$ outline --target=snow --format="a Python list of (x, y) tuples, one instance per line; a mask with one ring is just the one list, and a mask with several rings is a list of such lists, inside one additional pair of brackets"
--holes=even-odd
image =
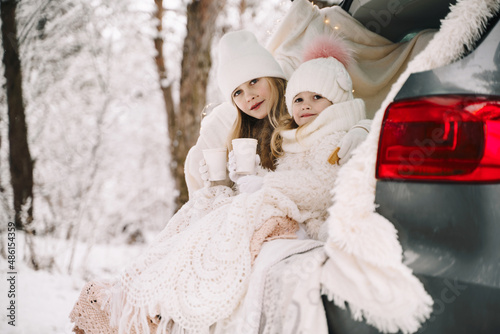
[[(75, 268), (80, 268), (75, 272), (69, 275), (65, 267), (67, 261), (67, 257), (58, 257), (50, 270), (41, 270), (35, 271), (27, 266), (23, 261), (16, 261), (16, 273), (15, 304), (16, 308), (15, 327), (8, 324), (9, 318), (7, 309), (11, 299), (6, 295), (9, 287), (7, 280), (11, 275), (7, 274), (5, 259), (1, 258), (1, 284), (0, 307), (4, 315), (0, 325), (0, 333), (5, 334), (66, 334), (71, 332), (73, 326), (69, 318), (69, 314), (80, 293), (81, 289), (87, 281), (94, 279), (108, 279), (116, 276), (131, 260), (139, 255), (145, 249), (146, 244), (137, 245), (115, 244), (98, 244), (89, 248), (90, 244), (78, 243), (75, 258)], [(17, 232), (17, 258), (23, 258), (24, 239), (23, 235)], [(57, 242), (61, 243), (68, 247), (73, 247), (69, 243), (49, 238), (37, 239), (44, 244), (37, 247), (49, 246)]]
[(17, 276), (18, 283), (17, 288), (18, 291), (16, 303), (16, 312), (15, 327), (11, 326), (4, 320), (0, 325), (0, 331), (7, 334), (10, 333), (70, 333), (72, 329), (68, 316), (70, 310), (79, 293), (78, 288), (84, 282), (73, 276), (61, 274), (54, 274), (44, 271), (34, 271), (24, 266), (19, 269)]

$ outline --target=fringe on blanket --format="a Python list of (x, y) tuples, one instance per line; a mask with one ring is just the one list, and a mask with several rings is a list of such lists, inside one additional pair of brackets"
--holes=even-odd
[(322, 268), (321, 287), (322, 294), (326, 295), (328, 299), (340, 308), (345, 309), (347, 304), (354, 320), (359, 321), (365, 320), (369, 324), (386, 333), (394, 333), (400, 331), (404, 333), (412, 333), (417, 331), (422, 323), (426, 320), (432, 311), (433, 300), (426, 292), (421, 283), (412, 273), (410, 269), (403, 265), (391, 267), (381, 267), (360, 259), (339, 249), (331, 247), (324, 247), (329, 258)]
[[(416, 332), (427, 318), (421, 314), (429, 312), (427, 308), (417, 310), (418, 314), (414, 317), (403, 318), (387, 318), (381, 317), (377, 314), (373, 314), (366, 310), (352, 303), (349, 303), (349, 310), (353, 319), (357, 321), (365, 321), (379, 330), (384, 333), (395, 333), (399, 331), (403, 333), (412, 333)], [(334, 295), (331, 291), (323, 287), (321, 294), (327, 296), (328, 300), (333, 301), (335, 305), (345, 310), (347, 301), (338, 296)], [(431, 307), (430, 311), (433, 311)]]

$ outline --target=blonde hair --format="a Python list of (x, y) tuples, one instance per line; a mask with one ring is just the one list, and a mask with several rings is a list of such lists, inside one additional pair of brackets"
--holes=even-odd
[(271, 105), (271, 109), (266, 118), (261, 119), (257, 119), (245, 113), (233, 103), (236, 107), (238, 111), (237, 117), (230, 132), (227, 143), (228, 151), (232, 150), (232, 140), (238, 138), (254, 138), (258, 140), (257, 153), (260, 157), (262, 166), (271, 170), (275, 170), (275, 159), (271, 149), (271, 139), (274, 129), (278, 126), (279, 122), (284, 116), (288, 115), (285, 102), (286, 80), (281, 78), (271, 77), (263, 77), (268, 83), (270, 87)]
[[(282, 131), (295, 129), (299, 127), (292, 116), (287, 114), (280, 119), (279, 124), (274, 130), (272, 136), (270, 145), (272, 154), (275, 159), (280, 157), (284, 155), (284, 152), (282, 147), (282, 143), (283, 139), (281, 135)], [(298, 136), (298, 130), (295, 136)]]

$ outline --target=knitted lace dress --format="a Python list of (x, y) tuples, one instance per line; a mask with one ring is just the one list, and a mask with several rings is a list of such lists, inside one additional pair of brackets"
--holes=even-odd
[[(82, 289), (81, 293), (70, 314), (70, 319), (75, 325), (73, 331), (78, 334), (114, 334), (118, 333), (118, 327), (110, 325), (111, 311), (109, 303), (112, 292), (116, 294), (118, 290), (115, 283), (102, 281), (90, 281)], [(217, 187), (204, 188), (194, 193), (191, 199), (172, 217), (167, 226), (152, 244), (154, 245), (160, 243), (162, 239), (166, 239), (185, 230), (190, 224), (199, 220), (208, 213), (226, 204), (234, 194), (233, 190), (224, 186), (215, 186)], [(159, 314), (147, 318), (148, 329), (142, 328), (131, 328), (126, 331), (130, 334), (139, 333), (156, 333), (157, 325), (160, 320)], [(173, 326), (173, 322), (167, 326), (171, 330)]]
[(201, 197), (187, 203), (171, 220), (145, 253), (124, 271), (117, 281), (110, 285), (100, 284), (97, 288), (94, 282), (89, 283), (84, 289), (70, 316), (77, 331), (82, 330), (86, 333), (150, 333), (154, 327), (157, 333), (206, 333), (212, 323), (228, 316), (235, 308), (245, 291), (252, 261), (250, 244), (255, 230), (259, 230), (265, 222), (274, 217), (298, 216), (299, 212), (294, 203), (278, 192), (247, 194), (230, 197), (231, 191), (228, 187), (218, 186), (223, 194)]
[(262, 189), (254, 193), (235, 196), (206, 196), (205, 200), (198, 200), (185, 206), (177, 213), (144, 254), (122, 273), (118, 281), (103, 293), (102, 309), (109, 312), (111, 319), (110, 326), (118, 328), (118, 333), (149, 333), (152, 319), (159, 319), (157, 333), (208, 333), (210, 326), (220, 320), (228, 317), (234, 311), (245, 294), (251, 270), (252, 257), (250, 244), (255, 231), (272, 217), (286, 217), (305, 224), (309, 234), (319, 235), (319, 222), (324, 221), (326, 209), (329, 205), (329, 193), (339, 166), (329, 164), (327, 160), (347, 130), (364, 117), (363, 101), (355, 100), (334, 105), (326, 109), (304, 129), (302, 140), (298, 142), (293, 129), (284, 135), (284, 147), (287, 152), (275, 171), (265, 175)]

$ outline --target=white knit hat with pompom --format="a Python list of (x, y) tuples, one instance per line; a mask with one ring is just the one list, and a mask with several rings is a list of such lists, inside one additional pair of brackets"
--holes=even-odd
[(341, 38), (335, 35), (324, 35), (316, 38), (305, 48), (305, 52), (303, 58), (303, 62), (293, 73), (287, 85), (286, 94), (286, 104), (289, 112), (292, 116), (292, 105), (294, 97), (301, 92), (309, 91), (323, 96), (335, 104), (353, 99), (352, 88), (352, 81), (346, 69), (348, 65), (352, 60), (352, 52)]
[(238, 86), (250, 80), (262, 77), (276, 77), (286, 79), (286, 77), (280, 66), (269, 51), (259, 44), (255, 36), (252, 32), (243, 30), (226, 33), (219, 42), (218, 56), (218, 71), (217, 76), (219, 86), (225, 98), (231, 100), (231, 94)]

